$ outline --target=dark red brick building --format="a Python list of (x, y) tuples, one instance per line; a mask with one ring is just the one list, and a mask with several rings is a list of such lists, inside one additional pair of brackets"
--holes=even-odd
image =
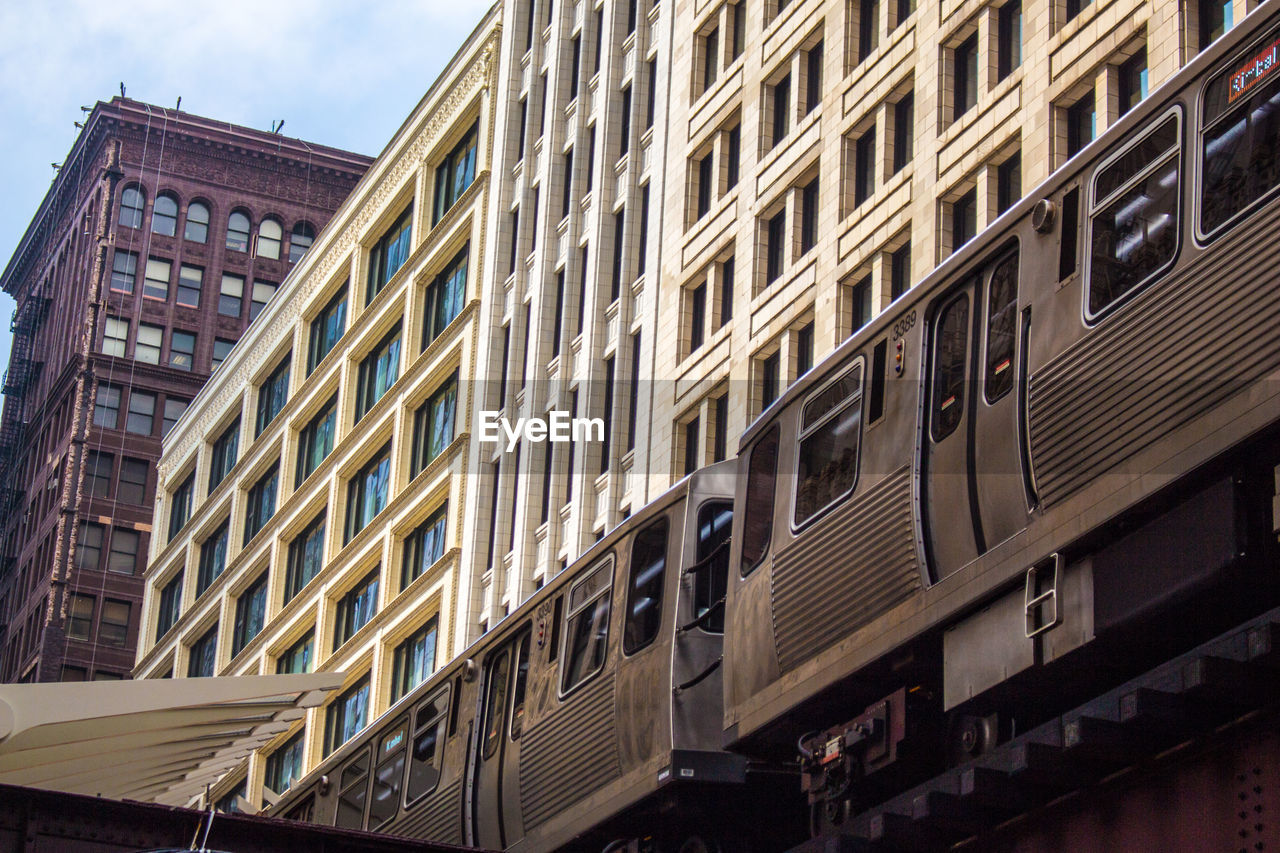
[(133, 665), (161, 439), (362, 175), (371, 158), (120, 98), (96, 105), (0, 279), (0, 287), (17, 301), (0, 434), (0, 680), (47, 681), (126, 677)]

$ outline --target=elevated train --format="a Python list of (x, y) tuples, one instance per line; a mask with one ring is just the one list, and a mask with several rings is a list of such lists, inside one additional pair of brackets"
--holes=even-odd
[[(615, 530), (520, 609), (288, 792), (273, 814), (489, 847), (525, 850), (785, 850), (792, 803), (816, 836), (839, 834), (856, 812), (993, 746), (1280, 601), (1274, 505), (1280, 434), (1280, 9), (1262, 5), (980, 235), (788, 389), (743, 435), (737, 459), (697, 472)], [(774, 770), (797, 763), (805, 792), (778, 796)]]
[(795, 780), (720, 749), (724, 583), (727, 576), (735, 463), (726, 462), (697, 471), (620, 525), (497, 626), (291, 788), (270, 811), (287, 818), (502, 850), (599, 850), (623, 838), (644, 837), (663, 850), (701, 842), (699, 832), (721, 839), (740, 831), (730, 817), (751, 804), (761, 813)]

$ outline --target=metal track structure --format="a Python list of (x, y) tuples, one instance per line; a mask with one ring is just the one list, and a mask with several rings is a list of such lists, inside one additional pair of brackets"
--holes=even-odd
[(792, 849), (791, 853), (864, 853), (884, 851), (980, 850), (984, 851), (1147, 850), (1265, 851), (1280, 847), (1280, 614), (1277, 607), (1005, 743), (986, 754), (860, 813), (841, 837), (813, 840)]

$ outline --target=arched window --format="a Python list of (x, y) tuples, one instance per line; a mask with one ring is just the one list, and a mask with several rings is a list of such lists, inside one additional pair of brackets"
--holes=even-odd
[(175, 236), (176, 228), (178, 209), (178, 203), (173, 196), (166, 194), (157, 195), (154, 205), (151, 228), (153, 232), (166, 236)]
[(141, 190), (136, 187), (129, 187), (122, 193), (119, 221), (120, 226), (132, 228), (140, 228), (142, 221), (145, 198)]
[(209, 207), (200, 201), (189, 204), (184, 234), (186, 240), (202, 244), (206, 243), (210, 216)]
[(314, 242), (315, 230), (310, 224), (300, 221), (293, 227), (290, 240), (289, 263), (297, 263)]
[(226, 249), (242, 252), (247, 252), (248, 248), (250, 229), (250, 221), (248, 216), (240, 211), (235, 211), (229, 216), (226, 243)]
[(283, 232), (282, 227), (278, 221), (269, 218), (263, 220), (260, 224), (258, 237), (257, 256), (270, 259), (279, 259)]

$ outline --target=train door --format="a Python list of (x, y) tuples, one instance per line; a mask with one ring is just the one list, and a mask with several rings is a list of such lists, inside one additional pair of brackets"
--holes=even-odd
[(1023, 475), (1018, 411), (1025, 374), (1017, 312), (1018, 257), (1016, 247), (999, 254), (995, 260), (938, 301), (931, 314), (930, 346), (925, 406), (925, 427), (922, 443), (924, 519), (933, 581), (941, 580), (1025, 526), (1028, 507)]
[(722, 659), (733, 503), (728, 500), (709, 500), (694, 508), (692, 496), (685, 528), (694, 530), (692, 553), (684, 553), (688, 567), (682, 570), (674, 650), (672, 680), (676, 691), (673, 703), (673, 736), (675, 748), (699, 748), (718, 742), (722, 726), (722, 681), (717, 672)]
[(530, 630), (526, 627), (512, 640), (498, 647), (489, 654), (484, 666), (484, 681), (480, 714), (482, 725), (473, 746), (473, 780), (470, 811), (474, 829), (473, 844), (482, 848), (501, 850), (524, 837), (519, 805), (519, 739), (523, 721), (530, 648)]

